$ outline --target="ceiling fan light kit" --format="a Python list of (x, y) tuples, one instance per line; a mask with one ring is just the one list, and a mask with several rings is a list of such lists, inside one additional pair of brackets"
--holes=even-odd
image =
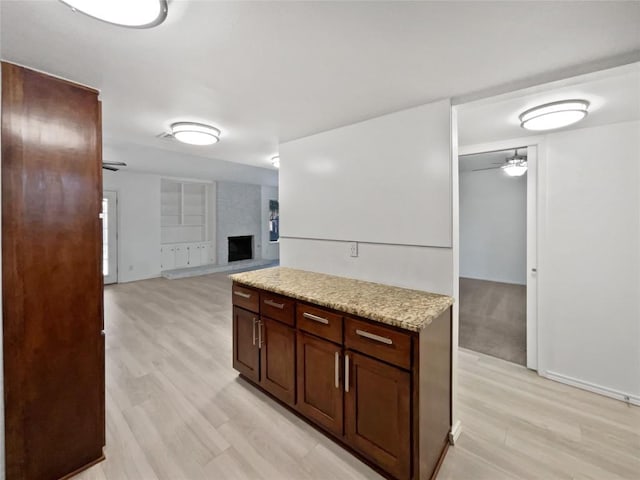
[(533, 131), (540, 131), (558, 129), (578, 122), (587, 116), (590, 103), (588, 101), (579, 99), (572, 99), (553, 102), (537, 106), (527, 110), (520, 114), (519, 119), (521, 123), (521, 127)]
[(192, 122), (179, 122), (171, 124), (171, 135), (177, 140), (183, 143), (194, 145), (202, 146), (215, 144), (219, 141), (221, 132), (217, 128), (204, 124)]
[(134, 1), (128, 0), (59, 0), (64, 4), (71, 8), (74, 12), (78, 12), (110, 24), (132, 28), (149, 28), (154, 27), (160, 24), (166, 19), (168, 11), (167, 0), (138, 0)]

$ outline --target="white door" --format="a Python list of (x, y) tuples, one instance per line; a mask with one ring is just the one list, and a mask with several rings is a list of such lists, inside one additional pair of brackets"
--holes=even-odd
[(187, 247), (183, 245), (175, 246), (175, 268), (182, 268), (188, 266), (188, 254)]
[(199, 266), (201, 263), (200, 253), (201, 251), (201, 245), (199, 244), (192, 244), (188, 246), (189, 254), (189, 266)]
[(207, 243), (203, 243), (205, 244), (201, 244), (200, 257), (201, 255), (201, 264), (206, 265), (210, 264), (211, 263), (210, 259), (210, 255), (211, 245)]
[(163, 246), (161, 249), (161, 270), (170, 270), (175, 268), (175, 248), (172, 246)]
[(117, 192), (113, 191), (103, 191), (102, 211), (103, 229), (103, 268), (104, 284), (110, 284), (117, 283), (118, 279), (117, 272)]

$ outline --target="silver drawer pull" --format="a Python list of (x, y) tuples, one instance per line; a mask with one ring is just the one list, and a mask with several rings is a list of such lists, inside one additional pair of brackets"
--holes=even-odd
[(334, 377), (335, 388), (339, 389), (339, 352), (335, 352)]
[(302, 317), (324, 324), (329, 324), (329, 320), (325, 318), (311, 314), (311, 313), (304, 312)]
[(274, 300), (266, 299), (268, 300), (264, 300), (264, 303), (268, 305), (279, 309), (283, 309), (285, 305), (284, 303), (279, 303), (272, 301)]
[(238, 291), (234, 291), (234, 294), (243, 298), (245, 298), (247, 299), (251, 297), (251, 294), (246, 293)]
[(393, 343), (392, 339), (374, 334), (370, 333), (369, 332), (357, 329), (356, 334), (363, 337), (376, 341), (389, 345), (392, 345)]

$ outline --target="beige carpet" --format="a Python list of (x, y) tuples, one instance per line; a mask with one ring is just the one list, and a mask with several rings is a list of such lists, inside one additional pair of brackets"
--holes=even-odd
[(521, 365), (526, 365), (526, 286), (464, 278), (460, 278), (460, 292), (459, 343), (461, 347), (503, 359)]

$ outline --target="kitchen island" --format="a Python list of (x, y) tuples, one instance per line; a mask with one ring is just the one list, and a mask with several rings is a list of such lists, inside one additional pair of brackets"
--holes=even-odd
[(437, 294), (281, 267), (231, 275), (233, 310), (233, 366), (244, 378), (273, 396), (389, 478), (402, 479), (434, 479), (447, 450), (451, 418), (451, 297)]

